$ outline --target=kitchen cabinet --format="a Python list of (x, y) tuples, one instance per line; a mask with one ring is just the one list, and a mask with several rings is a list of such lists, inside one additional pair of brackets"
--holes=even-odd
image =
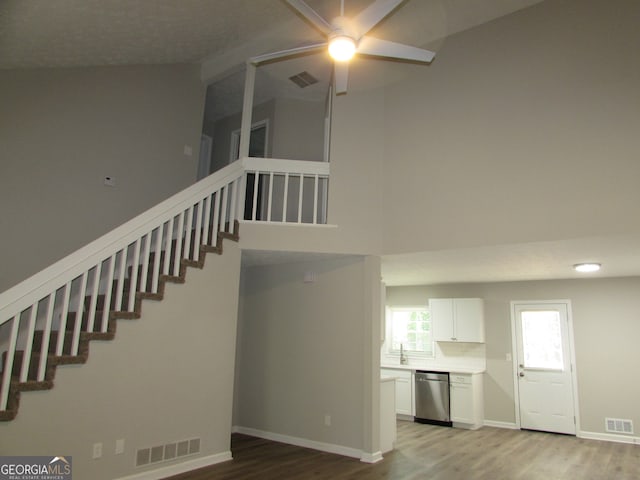
[(413, 396), (413, 383), (412, 379), (413, 375), (410, 370), (381, 369), (381, 375), (384, 377), (395, 377), (395, 402), (396, 414), (401, 415), (412, 416)]
[(450, 409), (451, 419), (454, 427), (458, 427), (472, 429), (476, 429), (482, 426), (483, 422), (483, 395), (482, 374), (470, 374), (456, 373), (452, 372), (450, 375)]
[(455, 298), (453, 299), (429, 299), (429, 305), (433, 330), (434, 340), (441, 342), (461, 342), (484, 343), (485, 339), (484, 326), (484, 304), (482, 299), (478, 298)]

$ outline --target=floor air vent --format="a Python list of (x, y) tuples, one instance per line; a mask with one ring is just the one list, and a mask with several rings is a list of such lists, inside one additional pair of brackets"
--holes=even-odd
[(605, 428), (607, 432), (627, 434), (633, 434), (633, 424), (632, 420), (623, 419), (605, 418)]
[(196, 454), (200, 452), (200, 438), (195, 438), (157, 446), (138, 449), (136, 453), (136, 467), (157, 463), (170, 461), (180, 457)]

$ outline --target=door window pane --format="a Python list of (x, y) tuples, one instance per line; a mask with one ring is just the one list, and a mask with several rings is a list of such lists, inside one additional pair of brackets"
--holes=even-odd
[(563, 370), (564, 364), (562, 345), (562, 336), (560, 319), (560, 315), (558, 311), (523, 311), (521, 314), (524, 363), (525, 368), (556, 370)]

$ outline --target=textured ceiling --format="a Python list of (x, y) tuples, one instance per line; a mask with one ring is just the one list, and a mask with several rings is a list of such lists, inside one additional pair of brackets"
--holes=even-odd
[(197, 62), (217, 51), (227, 49), (253, 35), (265, 30), (267, 26), (290, 17), (291, 13), (281, 2), (270, 0), (5, 0), (0, 3), (0, 68), (137, 64), (153, 64)]
[[(284, 0), (1, 0), (0, 5), (0, 69), (12, 68), (201, 62), (206, 59), (219, 59), (234, 52), (236, 64), (251, 56), (317, 41), (323, 38), (290, 8)], [(372, 33), (382, 37), (419, 46), (452, 33), (474, 26), (538, 2), (539, 0), (407, 0)], [(340, 4), (338, 0), (308, 0), (309, 5), (329, 19), (337, 15)], [(345, 0), (345, 12), (349, 17), (370, 4), (373, 0)]]

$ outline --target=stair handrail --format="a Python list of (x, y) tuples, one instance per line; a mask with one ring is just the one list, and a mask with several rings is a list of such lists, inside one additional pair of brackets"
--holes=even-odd
[(243, 161), (235, 161), (156, 205), (102, 236), (0, 294), (0, 325), (4, 324), (42, 298), (64, 285), (101, 261), (130, 244), (188, 206), (198, 199), (207, 195), (242, 177), (244, 173)]

